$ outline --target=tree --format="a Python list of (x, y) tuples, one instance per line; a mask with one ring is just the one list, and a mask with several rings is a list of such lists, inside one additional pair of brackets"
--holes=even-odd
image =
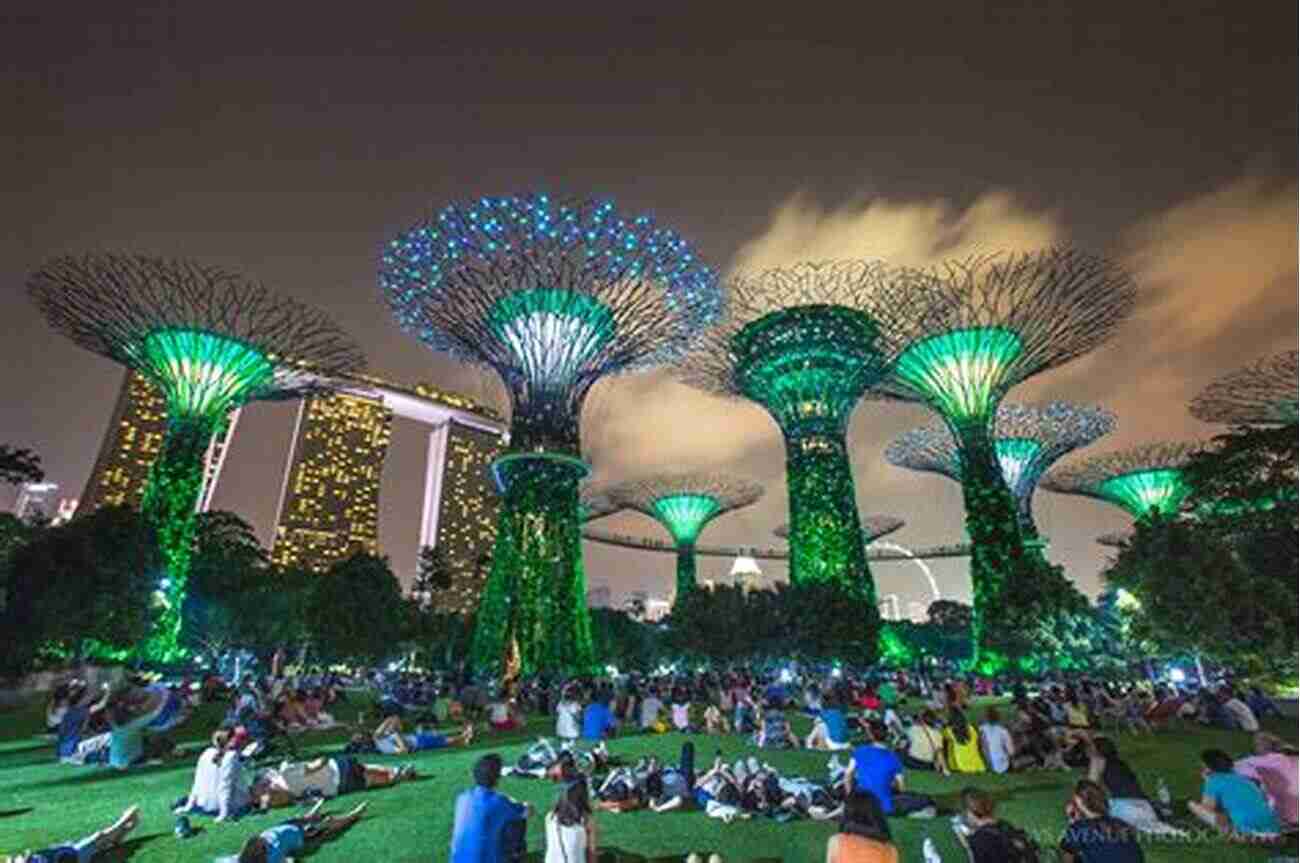
[(161, 586), (162, 562), (153, 530), (137, 513), (127, 507), (104, 507), (66, 525), (45, 530), (14, 553), (6, 605), (0, 615), (0, 631), (16, 635), (6, 640), (2, 661), (6, 672), (17, 675), (31, 668), (43, 649), (82, 657), (98, 648), (121, 653), (135, 648), (150, 630), (159, 602), (165, 601)]
[(386, 558), (363, 553), (358, 553), (335, 564), (324, 574), (316, 578), (307, 598), (306, 617), (309, 629), (319, 649), (329, 656), (376, 662), (397, 652), (403, 634), (404, 602), (400, 585)]
[(1087, 612), (1088, 601), (1065, 575), (1062, 567), (1050, 564), (1040, 553), (1026, 553), (1012, 558), (1000, 603), (986, 611), (984, 623), (986, 650), (981, 652), (977, 670), (987, 674), (1006, 670), (1015, 661), (1022, 670), (1039, 670), (1051, 664), (1053, 657), (1062, 653), (1077, 635), (1078, 616)]
[(931, 603), (927, 610), (928, 621), (946, 630), (954, 631), (961, 630), (969, 630), (972, 617), (972, 609), (970, 605), (952, 600), (939, 599)]
[(635, 619), (625, 611), (607, 608), (595, 608), (591, 610), (593, 639), (599, 661), (623, 669), (648, 669), (660, 657), (662, 650), (658, 629), (653, 625), (644, 623)]
[(0, 480), (11, 485), (18, 485), (29, 482), (41, 482), (45, 475), (40, 465), (41, 457), (30, 449), (13, 447), (6, 444), (0, 444)]
[(9, 513), (0, 513), (0, 611), (4, 610), (12, 568), (13, 557), (19, 549), (34, 539), (43, 529), (45, 525), (34, 525), (24, 521)]
[(413, 585), (413, 592), (427, 598), (435, 591), (444, 591), (452, 588), (454, 572), (445, 550), (435, 546), (423, 546), (419, 552), (416, 580)]

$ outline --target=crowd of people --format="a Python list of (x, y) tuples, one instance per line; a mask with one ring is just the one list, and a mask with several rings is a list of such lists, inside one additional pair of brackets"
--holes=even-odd
[[(501, 689), (452, 678), (376, 673), (370, 680), (375, 711), (338, 754), (300, 760), (291, 741), (297, 731), (333, 725), (328, 708), (348, 698), (337, 679), (246, 676), (231, 686), (211, 677), (169, 687), (136, 679), (96, 690), (76, 680), (52, 693), (45, 719), (64, 763), (125, 769), (174, 751), (168, 732), (185, 722), (198, 700), (215, 699), (228, 704), (225, 720), (196, 760), (190, 792), (173, 804), (181, 833), (194, 815), (229, 821), (248, 813), (316, 801), (310, 813), (250, 837), (234, 860), (277, 863), (309, 843), (346, 829), (363, 815), (364, 804), (337, 818), (321, 814), (320, 803), (345, 794), (394, 786), (417, 776), (415, 765), (367, 762), (365, 755), (403, 755), (471, 745), (484, 734), (521, 730), (530, 714), (554, 717), (554, 740), (538, 739), (511, 765), (492, 752), (476, 760), (472, 787), (456, 799), (450, 857), (456, 863), (515, 859), (524, 847), (531, 809), (496, 790), (502, 776), (555, 782), (559, 791), (542, 827), (548, 863), (592, 861), (599, 842), (594, 813), (695, 811), (728, 824), (756, 819), (809, 819), (839, 824), (827, 845), (828, 862), (897, 860), (888, 820), (899, 817), (946, 819), (974, 863), (1037, 859), (1037, 842), (997, 815), (995, 798), (980, 787), (979, 774), (1034, 770), (1079, 771), (1063, 808), (1068, 826), (1058, 845), (1064, 859), (1098, 863), (1142, 861), (1141, 836), (1186, 839), (1189, 826), (1175, 826), (1166, 787), (1147, 788), (1118, 751), (1116, 734), (1152, 734), (1173, 722), (1198, 723), (1252, 733), (1252, 750), (1237, 757), (1213, 748), (1201, 755), (1202, 791), (1186, 808), (1202, 827), (1235, 840), (1268, 843), (1297, 827), (1297, 758), (1295, 749), (1260, 728), (1259, 718), (1277, 709), (1262, 692), (1207, 687), (1191, 695), (1168, 687), (1083, 681), (1036, 688), (1014, 683), (995, 706), (974, 707), (973, 696), (995, 694), (987, 680), (952, 679), (940, 685), (904, 673), (859, 678), (834, 670), (819, 674), (741, 672), (624, 677), (613, 680), (528, 681)], [(89, 837), (17, 858), (35, 862), (89, 859), (120, 842), (139, 820), (133, 808), (112, 825)], [(629, 735), (685, 735), (677, 761), (620, 758), (611, 742)], [(968, 777), (957, 812), (907, 786), (911, 771)], [(773, 749), (821, 751), (829, 756), (818, 776), (778, 770), (761, 753)], [(697, 770), (695, 749), (708, 734), (741, 742), (757, 752), (728, 762), (719, 749), (707, 768)], [(805, 716), (810, 730), (797, 735), (792, 719)], [(932, 843), (926, 841), (926, 861), (940, 859)]]

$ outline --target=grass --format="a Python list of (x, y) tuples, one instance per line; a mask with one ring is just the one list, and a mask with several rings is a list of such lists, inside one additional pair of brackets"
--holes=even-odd
[[(244, 838), (297, 813), (288, 808), (219, 825), (202, 817), (192, 819), (200, 834), (184, 841), (174, 837), (170, 803), (188, 792), (194, 758), (119, 774), (102, 768), (62, 766), (54, 762), (52, 743), (40, 736), (41, 712), (34, 707), (0, 715), (0, 855), (83, 836), (113, 821), (130, 803), (142, 805), (142, 823), (125, 846), (106, 859), (136, 863), (202, 861), (237, 851)], [(537, 718), (524, 733), (483, 737), (470, 749), (423, 753), (410, 759), (423, 774), (417, 781), (336, 801), (327, 808), (337, 812), (363, 798), (370, 804), (367, 817), (343, 836), (307, 856), (314, 863), (378, 861), (388, 862), (446, 860), (454, 795), (469, 784), (470, 764), (486, 751), (497, 751), (511, 763), (535, 736), (554, 733), (552, 720)], [(597, 814), (601, 847), (619, 849), (631, 860), (677, 861), (689, 851), (719, 851), (727, 861), (820, 861), (833, 826), (806, 821), (779, 823), (763, 819), (726, 825), (697, 812)], [(1062, 809), (1077, 773), (1049, 772), (947, 778), (908, 771), (908, 788), (936, 796), (941, 803), (955, 810), (957, 793), (967, 784), (987, 788), (998, 798), (1000, 815), (1032, 833), (1044, 847), (1053, 847), (1065, 825)], [(1150, 790), (1161, 776), (1171, 786), (1177, 811), (1185, 813), (1184, 801), (1199, 794), (1198, 752), (1213, 745), (1238, 755), (1249, 747), (1248, 734), (1190, 728), (1148, 736), (1119, 736), (1120, 749)], [(1151, 842), (1145, 855), (1150, 863), (1256, 861), (1295, 851), (1294, 841), (1284, 850), (1243, 847), (1203, 836), (1187, 843)], [(923, 838), (931, 836), (945, 861), (965, 861), (944, 817), (930, 820), (894, 819), (890, 824), (904, 860), (919, 860)], [(645, 753), (675, 761), (684, 737), (672, 735), (621, 737), (610, 742), (611, 753), (631, 760)], [(759, 755), (784, 771), (824, 778), (826, 753), (764, 752)], [(499, 789), (542, 810), (552, 805), (557, 789), (545, 781), (504, 778)], [(718, 747), (729, 760), (757, 751), (740, 737), (696, 737), (697, 763), (707, 767)], [(181, 743), (198, 748), (221, 716), (220, 708), (203, 709), (178, 733)], [(338, 751), (343, 731), (310, 733), (299, 740), (303, 753)], [(540, 817), (529, 825), (529, 849), (541, 851), (543, 840)], [(1273, 723), (1271, 729), (1294, 742), (1297, 725), (1294, 721)], [(399, 757), (367, 756), (368, 761), (395, 763)], [(1193, 827), (1185, 814), (1178, 821)]]

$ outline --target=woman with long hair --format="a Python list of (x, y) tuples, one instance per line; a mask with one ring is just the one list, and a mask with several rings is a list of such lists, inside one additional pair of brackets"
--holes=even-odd
[(578, 778), (566, 784), (561, 790), (554, 806), (545, 819), (546, 852), (545, 863), (597, 863), (597, 841), (595, 821), (590, 807), (587, 782), (585, 778)]
[(868, 791), (854, 790), (845, 800), (838, 832), (829, 837), (826, 848), (826, 863), (897, 863), (900, 859), (898, 849), (892, 842), (887, 820), (877, 796)]
[(987, 770), (980, 748), (978, 733), (960, 708), (954, 706), (948, 710), (947, 725), (943, 732), (946, 763), (950, 771), (961, 773), (981, 773)]

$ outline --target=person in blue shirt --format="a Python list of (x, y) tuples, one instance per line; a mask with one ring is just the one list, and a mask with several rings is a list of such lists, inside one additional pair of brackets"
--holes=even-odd
[(459, 794), (455, 804), (450, 863), (508, 863), (522, 858), (525, 851), (526, 818), (531, 814), (531, 806), (514, 801), (494, 790), (502, 771), (502, 758), (493, 752), (478, 759), (473, 768), (474, 787)]
[(130, 806), (114, 824), (80, 840), (70, 841), (59, 845), (19, 854), (13, 858), (14, 863), (90, 863), (99, 855), (117, 847), (130, 832), (135, 829), (139, 822), (139, 806)]
[(935, 815), (935, 803), (929, 796), (906, 792), (904, 788), (903, 765), (898, 755), (878, 742), (884, 739), (886, 731), (882, 723), (873, 720), (865, 724), (868, 742), (855, 748), (843, 778), (845, 795), (858, 791), (871, 792), (880, 802), (882, 810), (886, 815)]
[(851, 748), (846, 718), (836, 702), (829, 702), (817, 713), (812, 729), (804, 743), (808, 749), (842, 750)]
[(1234, 762), (1228, 754), (1219, 749), (1207, 749), (1202, 754), (1204, 782), (1201, 801), (1189, 801), (1187, 808), (1202, 821), (1220, 832), (1244, 835), (1254, 839), (1271, 837), (1281, 833), (1281, 824), (1276, 814), (1270, 807), (1263, 791), (1249, 779), (1234, 772)]
[(288, 821), (263, 831), (247, 840), (236, 858), (222, 858), (221, 863), (284, 863), (308, 847), (343, 832), (357, 822), (365, 811), (367, 804), (361, 803), (347, 814), (338, 818), (319, 812), (324, 800), (318, 802), (305, 816)]
[(608, 693), (602, 690), (584, 710), (582, 722), (582, 737), (586, 740), (600, 741), (609, 736), (616, 729), (616, 723), (608, 706), (609, 699)]

